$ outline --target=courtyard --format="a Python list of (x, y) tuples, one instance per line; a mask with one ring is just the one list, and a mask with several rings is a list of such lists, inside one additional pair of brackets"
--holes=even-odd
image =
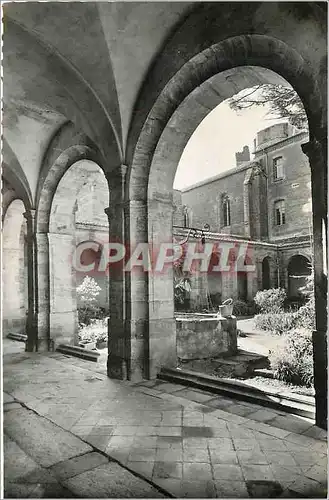
[(59, 353), (38, 354), (24, 352), (23, 344), (5, 339), (4, 344), (4, 492), (4, 498), (160, 498), (167, 497), (190, 498), (268, 498), (326, 497), (326, 448), (326, 432), (314, 426), (312, 421), (291, 416), (249, 403), (240, 403), (220, 396), (157, 380), (138, 383), (110, 380), (106, 375), (95, 371), (97, 363), (79, 360)]
[[(7, 2), (3, 9), (3, 36), (2, 297), (4, 498), (228, 498), (324, 498), (327, 494), (327, 69), (327, 4), (323, 2)], [(228, 366), (231, 387), (246, 375), (251, 377), (229, 392), (218, 365), (216, 388), (205, 385), (196, 371), (184, 379), (180, 366), (204, 362)], [(258, 371), (270, 383), (295, 384), (312, 393), (294, 395), (294, 413), (276, 388), (267, 392), (253, 376)], [(254, 326), (239, 320), (254, 316)]]

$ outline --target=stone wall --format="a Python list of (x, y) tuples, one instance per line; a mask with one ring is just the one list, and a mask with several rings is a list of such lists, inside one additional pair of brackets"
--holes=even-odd
[(184, 360), (203, 359), (213, 358), (217, 356), (225, 354), (234, 355), (237, 351), (237, 326), (235, 317), (220, 318), (216, 317), (197, 315), (187, 315), (185, 316), (177, 316), (176, 321), (177, 345), (177, 357)]
[[(263, 130), (258, 135), (258, 145), (254, 161), (232, 169), (211, 179), (204, 181), (182, 190), (181, 194), (182, 204), (188, 207), (190, 215), (190, 226), (202, 228), (205, 223), (209, 224), (212, 231), (250, 237), (255, 240), (278, 242), (284, 238), (299, 235), (306, 235), (310, 233), (312, 212), (311, 201), (311, 177), (308, 159), (301, 149), (301, 144), (307, 141), (308, 136), (307, 132), (300, 132), (294, 136), (286, 137), (292, 128), (286, 124), (280, 124), (267, 128), (267, 136)], [(282, 199), (285, 200), (286, 223), (280, 227), (275, 224), (274, 211), (274, 202)], [(231, 222), (230, 227), (224, 227), (221, 206), (221, 198), (223, 194), (227, 194), (230, 200)], [(277, 180), (273, 179), (273, 158), (283, 156), (284, 178)], [(176, 192), (175, 197), (177, 226), (179, 219), (179, 197)], [(254, 170), (249, 176), (248, 169)], [(254, 172), (258, 168), (260, 173)]]
[[(211, 231), (218, 232), (223, 231), (227, 233), (239, 235), (244, 235), (244, 208), (243, 185), (247, 167), (244, 166), (239, 168), (233, 169), (217, 177), (213, 180), (208, 180), (182, 190), (182, 204), (187, 206), (190, 210), (191, 216), (190, 226), (202, 228), (204, 224), (209, 223)], [(224, 228), (221, 213), (221, 197), (226, 194), (229, 195), (231, 211), (231, 226)]]
[[(307, 156), (301, 151), (301, 144), (308, 141), (308, 137), (307, 133), (301, 133), (294, 137), (289, 138), (267, 148), (264, 153), (258, 152), (255, 158), (259, 160), (267, 168), (268, 176), (268, 206), (269, 228), (269, 241), (278, 242), (287, 237), (310, 234), (312, 226), (311, 180), (311, 173)], [(286, 223), (282, 226), (276, 226), (274, 219), (274, 202), (281, 199), (285, 200)], [(276, 181), (273, 176), (273, 159), (281, 156), (283, 157), (284, 178)]]
[(14, 200), (9, 206), (4, 220), (2, 238), (2, 285), (3, 307), (3, 335), (10, 333), (25, 333), (27, 302), (27, 262), (25, 253), (26, 249), (25, 241), (26, 229), (26, 221), (23, 215), (24, 210), (24, 206), (21, 200)]

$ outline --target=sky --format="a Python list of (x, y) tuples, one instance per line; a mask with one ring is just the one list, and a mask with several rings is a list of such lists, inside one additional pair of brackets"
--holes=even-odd
[(267, 115), (270, 107), (264, 106), (253, 107), (237, 112), (230, 109), (228, 101), (224, 101), (211, 112), (207, 116), (201, 123), (192, 135), (183, 152), (178, 166), (174, 183), (174, 188), (179, 190), (235, 167), (235, 152), (242, 151), (244, 145), (248, 145), (251, 153), (253, 149), (253, 142), (257, 132), (283, 120), (277, 119), (271, 119)]

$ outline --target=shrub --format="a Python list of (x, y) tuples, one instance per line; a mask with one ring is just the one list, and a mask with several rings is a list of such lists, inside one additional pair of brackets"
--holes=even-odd
[(107, 341), (108, 337), (108, 332), (107, 317), (102, 319), (92, 319), (89, 325), (84, 325), (79, 332), (79, 340), (89, 342), (103, 342)]
[(307, 329), (311, 331), (315, 328), (315, 301), (313, 296), (306, 304), (299, 308), (297, 312), (296, 311), (297, 322), (297, 326), (303, 328)]
[(281, 335), (290, 331), (298, 325), (298, 317), (296, 312), (291, 312), (287, 313), (283, 312), (273, 313), (260, 314), (255, 316), (255, 324), (256, 328), (267, 331), (277, 335)]
[(273, 289), (258, 291), (254, 299), (254, 301), (259, 308), (262, 313), (269, 313), (278, 312), (282, 310), (286, 297), (286, 293), (284, 289), (278, 288), (277, 289)]
[(248, 303), (242, 300), (238, 299), (234, 301), (233, 308), (233, 315), (238, 316), (247, 316), (255, 314), (255, 311), (256, 307), (254, 302), (248, 302)]
[(80, 301), (83, 306), (91, 306), (96, 303), (96, 299), (99, 294), (101, 289), (93, 277), (86, 276), (81, 284), (77, 287), (76, 292), (78, 297)]
[(94, 278), (86, 276), (81, 284), (76, 289), (77, 296), (81, 305), (78, 309), (78, 318), (79, 324), (89, 325), (92, 319), (102, 318), (103, 314), (102, 309), (96, 305), (96, 301), (101, 289), (98, 285)]
[(299, 328), (283, 336), (280, 345), (270, 355), (271, 366), (274, 372), (275, 377), (288, 383), (310, 387), (313, 383), (313, 357), (312, 336), (310, 331), (304, 328)]
[(210, 300), (212, 305), (217, 309), (218, 306), (222, 304), (222, 296), (220, 292), (218, 292), (216, 293), (210, 294)]
[(298, 326), (311, 330), (315, 329), (315, 309), (314, 286), (314, 273), (313, 273), (307, 277), (306, 280), (305, 286), (300, 288), (300, 290), (306, 301), (304, 305), (300, 307), (297, 313), (298, 321)]
[(93, 320), (105, 318), (106, 314), (104, 309), (96, 306), (85, 306), (83, 307), (79, 307), (78, 310), (78, 319), (79, 325), (89, 325)]

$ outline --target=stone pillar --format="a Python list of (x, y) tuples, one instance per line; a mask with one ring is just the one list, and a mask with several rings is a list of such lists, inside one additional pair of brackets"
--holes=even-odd
[[(107, 272), (109, 272), (109, 310), (108, 333), (108, 349), (107, 372), (109, 377), (124, 380), (130, 377), (130, 353), (131, 349), (129, 332), (126, 331), (126, 305), (125, 301), (126, 289), (126, 283), (124, 267), (125, 261), (124, 259), (110, 266)], [(125, 234), (125, 219), (126, 207), (124, 201), (124, 195), (125, 179), (127, 168), (125, 165), (121, 165), (115, 172), (112, 172), (109, 178), (110, 206), (104, 210), (108, 217), (109, 229), (109, 242), (124, 244), (127, 250)]]
[(72, 263), (72, 259), (75, 243), (74, 235), (63, 233), (49, 233), (49, 249), (50, 301), (50, 335), (55, 346), (62, 343), (76, 345), (78, 329), (75, 272)]
[(27, 341), (26, 342), (25, 350), (29, 352), (37, 351), (38, 347), (37, 314), (37, 299), (38, 295), (37, 284), (37, 271), (36, 273), (37, 265), (36, 232), (36, 211), (32, 209), (24, 213), (27, 223), (27, 236), (26, 236), (27, 252), (28, 300), (28, 310), (26, 326)]
[(313, 235), (313, 254), (315, 306), (316, 324), (316, 329), (313, 333), (314, 380), (316, 409), (316, 425), (323, 428), (327, 428), (327, 285), (326, 264), (325, 259), (327, 244), (326, 238), (327, 232), (327, 162), (326, 139), (321, 143), (314, 139), (309, 142), (302, 145), (302, 150), (309, 158), (311, 170), (312, 188)]
[(52, 343), (50, 337), (50, 306), (49, 273), (49, 244), (48, 233), (36, 233), (37, 265), (37, 275), (36, 279), (37, 289), (36, 317), (38, 332), (38, 351), (47, 351), (52, 349)]
[[(174, 317), (174, 296), (173, 269), (172, 265), (167, 265), (161, 270), (155, 270), (159, 250), (162, 243), (172, 243), (173, 239), (173, 212), (172, 195), (168, 193), (166, 196), (154, 193), (151, 200), (148, 203), (148, 238), (146, 237), (149, 242), (150, 251), (152, 259), (152, 270), (148, 274), (148, 309), (146, 312), (148, 316), (148, 339), (145, 339), (145, 350), (148, 351), (148, 378), (155, 378), (159, 372), (162, 366), (167, 367), (176, 367), (176, 361), (177, 357), (176, 348), (176, 325)], [(206, 273), (203, 273), (203, 280), (207, 279)]]
[[(130, 273), (126, 273), (126, 337), (130, 345), (130, 364), (128, 368), (129, 379), (135, 381), (149, 378), (149, 292), (148, 288), (149, 284), (149, 277), (142, 267), (135, 266)], [(143, 200), (130, 200), (126, 217), (126, 223), (129, 228), (129, 248), (131, 255), (136, 249), (138, 244), (148, 245), (147, 222), (147, 203)]]

